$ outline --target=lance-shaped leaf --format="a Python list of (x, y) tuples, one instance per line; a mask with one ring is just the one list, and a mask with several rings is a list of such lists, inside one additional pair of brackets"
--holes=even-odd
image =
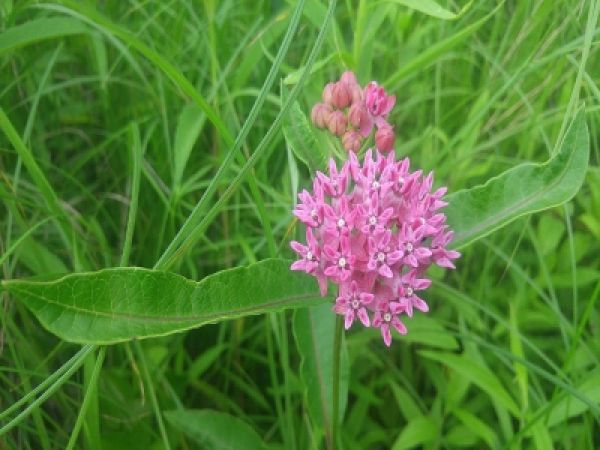
[(571, 199), (579, 190), (584, 180), (588, 165), (589, 155), (589, 137), (584, 112), (580, 111), (575, 118), (566, 135), (560, 150), (548, 161), (540, 164), (530, 163), (521, 164), (489, 180), (485, 184), (469, 189), (459, 191), (447, 197), (449, 204), (445, 211), (448, 217), (448, 223), (455, 232), (453, 247), (459, 248), (485, 236), (522, 216), (557, 206)]
[[(325, 433), (327, 441), (331, 442), (334, 389), (333, 385), (334, 347), (334, 340), (336, 329), (336, 316), (332, 311), (331, 303), (327, 303), (298, 310), (294, 314), (293, 329), (298, 349), (301, 356), (301, 376), (306, 388), (306, 394), (307, 410), (318, 433)], [(349, 362), (344, 340), (342, 335), (340, 364), (339, 369), (339, 417), (343, 416), (347, 401), (349, 376)]]
[(314, 278), (289, 270), (289, 261), (271, 259), (248, 266), (222, 271), (196, 282), (172, 273), (139, 268), (113, 268), (95, 272), (72, 274), (52, 281), (18, 280), (3, 280), (2, 286), (31, 310), (44, 327), (64, 340), (80, 343), (109, 344), (132, 339), (164, 335), (233, 318), (317, 304), (319, 296)]

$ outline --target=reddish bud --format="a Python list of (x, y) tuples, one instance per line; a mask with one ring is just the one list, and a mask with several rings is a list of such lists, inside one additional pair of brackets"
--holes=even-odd
[(347, 124), (347, 120), (345, 114), (341, 111), (336, 110), (330, 114), (328, 124), (328, 128), (331, 133), (335, 135), (340, 136), (346, 131)]
[(341, 109), (346, 108), (350, 104), (352, 97), (352, 93), (347, 83), (341, 82), (336, 82), (333, 88), (333, 94), (332, 103), (336, 108)]
[(311, 113), (311, 119), (314, 125), (320, 128), (324, 128), (328, 125), (329, 117), (331, 115), (332, 109), (330, 105), (323, 103), (318, 103), (313, 106)]
[(323, 90), (322, 97), (324, 102), (327, 104), (331, 105), (333, 102), (333, 90), (335, 83), (330, 83), (326, 84)]
[(351, 125), (356, 128), (360, 129), (366, 125), (370, 120), (367, 110), (362, 105), (358, 103), (354, 103), (349, 109), (348, 118)]
[(395, 136), (393, 128), (389, 125), (385, 125), (378, 129), (375, 135), (375, 140), (377, 148), (381, 151), (386, 152), (391, 150), (394, 146)]
[(340, 80), (341, 82), (345, 83), (350, 86), (357, 85), (359, 84), (355, 75), (352, 71), (346, 71), (341, 75)]
[(344, 148), (348, 151), (356, 152), (360, 149), (362, 141), (362, 136), (357, 132), (353, 130), (350, 130), (343, 134), (342, 140), (342, 144)]

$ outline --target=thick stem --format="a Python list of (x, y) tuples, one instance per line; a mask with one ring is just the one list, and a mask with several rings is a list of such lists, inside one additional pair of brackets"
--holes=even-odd
[(340, 374), (340, 367), (341, 349), (343, 329), (343, 316), (339, 315), (336, 318), (336, 325), (334, 337), (333, 360), (333, 395), (332, 416), (331, 421), (332, 425), (331, 440), (331, 449), (334, 450), (339, 448), (337, 440), (337, 431), (339, 423), (339, 396)]

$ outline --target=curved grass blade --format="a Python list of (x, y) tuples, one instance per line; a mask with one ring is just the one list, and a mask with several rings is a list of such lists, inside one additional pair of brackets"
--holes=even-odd
[(2, 286), (30, 309), (45, 328), (66, 341), (81, 343), (106, 344), (170, 334), (207, 324), (234, 318), (317, 304), (319, 296), (313, 279), (289, 270), (290, 261), (270, 259), (245, 267), (222, 271), (196, 282), (172, 273), (140, 268), (113, 268), (92, 272), (73, 274), (48, 281), (24, 280), (2, 280)]
[(584, 180), (588, 165), (589, 155), (589, 139), (584, 110), (577, 114), (566, 135), (561, 149), (548, 161), (540, 164), (528, 163), (517, 166), (489, 180), (483, 185), (454, 193), (447, 198), (449, 204), (446, 209), (449, 225), (456, 231), (452, 246), (459, 248), (487, 235), (522, 216), (557, 206), (571, 199), (579, 190)]

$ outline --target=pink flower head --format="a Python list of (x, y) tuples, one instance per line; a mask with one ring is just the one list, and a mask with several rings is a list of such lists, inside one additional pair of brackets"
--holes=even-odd
[(339, 285), (339, 292), (334, 308), (335, 312), (344, 316), (347, 329), (357, 317), (363, 325), (380, 328), (385, 344), (390, 346), (392, 329), (403, 335), (407, 329), (400, 318), (412, 316), (415, 309), (426, 313), (430, 308), (421, 296), (431, 283), (424, 275), (431, 264), (454, 269), (453, 261), (461, 254), (447, 248), (452, 238), (452, 232), (445, 223), (446, 217), (440, 210), (444, 205), (445, 188), (433, 189), (433, 178), (431, 174), (424, 177), (421, 171), (411, 172), (408, 158), (396, 162), (393, 153), (385, 156), (378, 151), (368, 150), (362, 162), (353, 152), (340, 168), (330, 159), (328, 173), (318, 172), (313, 185), (313, 192), (301, 191), (294, 213), (306, 227), (306, 244), (294, 241), (290, 244), (300, 258), (291, 267), (316, 277), (323, 295), (327, 290), (327, 281)]

